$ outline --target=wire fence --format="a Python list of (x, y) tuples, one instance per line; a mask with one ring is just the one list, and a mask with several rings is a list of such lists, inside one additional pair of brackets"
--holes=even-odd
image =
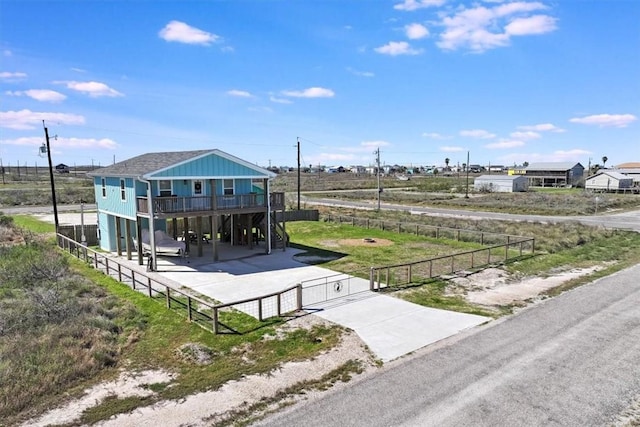
[(167, 309), (173, 310), (183, 316), (189, 321), (215, 333), (243, 333), (242, 326), (247, 323), (237, 318), (247, 314), (261, 322), (272, 318), (281, 317), (301, 309), (301, 285), (297, 285), (279, 292), (235, 302), (222, 304), (217, 304), (192, 295), (185, 291), (172, 286), (134, 269), (105, 254), (92, 249), (62, 234), (57, 234), (57, 243), (59, 247), (107, 275), (165, 305)]

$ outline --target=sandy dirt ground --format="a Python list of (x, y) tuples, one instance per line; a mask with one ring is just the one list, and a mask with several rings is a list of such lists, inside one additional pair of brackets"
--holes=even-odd
[[(360, 361), (363, 371), (360, 375), (375, 369), (375, 360), (357, 335), (351, 331), (345, 331), (339, 345), (331, 350), (307, 361), (287, 363), (266, 375), (252, 375), (226, 384), (218, 390), (194, 394), (179, 400), (161, 401), (151, 406), (140, 408), (130, 413), (121, 414), (98, 424), (102, 426), (149, 426), (158, 427), (185, 426), (209, 426), (228, 417), (229, 415), (247, 408), (263, 399), (273, 397), (287, 388), (305, 381), (320, 379), (324, 375), (340, 367), (349, 361), (356, 360)], [(175, 377), (172, 373), (161, 371), (146, 371), (138, 373), (123, 372), (117, 380), (97, 385), (86, 390), (84, 396), (25, 423), (24, 426), (45, 426), (69, 423), (79, 420), (84, 410), (98, 404), (107, 397), (143, 396), (153, 394), (148, 385), (171, 382)], [(310, 327), (315, 324), (326, 322), (318, 317), (310, 315), (286, 323), (286, 328)], [(299, 400), (311, 396), (313, 392), (290, 397), (289, 401)]]
[(451, 283), (464, 290), (464, 295), (469, 302), (487, 306), (497, 306), (523, 303), (537, 298), (542, 292), (556, 287), (570, 280), (589, 274), (604, 268), (600, 266), (586, 268), (578, 268), (545, 277), (532, 277), (517, 281), (513, 280), (506, 271), (498, 268), (489, 268), (468, 276), (451, 279)]

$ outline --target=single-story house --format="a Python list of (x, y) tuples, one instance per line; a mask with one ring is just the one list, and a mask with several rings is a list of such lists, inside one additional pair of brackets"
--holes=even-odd
[(525, 176), (519, 175), (482, 175), (474, 179), (474, 190), (481, 192), (524, 192), (528, 190), (528, 182)]
[(585, 189), (600, 191), (615, 191), (627, 189), (631, 189), (634, 185), (633, 178), (613, 170), (599, 170), (597, 173), (587, 178), (585, 184)]
[(56, 173), (69, 173), (70, 171), (70, 169), (68, 165), (61, 163), (55, 166)]
[(545, 162), (541, 163), (533, 163), (524, 168), (525, 174), (528, 180), (529, 186), (546, 187), (571, 187), (578, 186), (582, 182), (584, 171), (584, 167), (580, 163), (568, 162)]
[[(93, 177), (98, 218), (100, 247), (107, 251), (116, 251), (120, 256), (125, 248), (130, 260), (134, 242), (147, 243), (154, 264), (158, 250), (155, 240), (160, 230), (177, 240), (178, 221), (197, 247), (198, 256), (202, 256), (202, 242), (207, 232), (213, 245), (213, 259), (218, 260), (218, 240), (235, 245), (248, 246), (250, 250), (257, 241), (264, 240), (266, 254), (274, 247), (285, 247), (287, 238), (283, 223), (276, 221), (276, 213), (285, 209), (284, 193), (270, 192), (270, 180), (275, 177), (275, 173), (216, 149), (208, 150), (148, 153), (92, 171), (88, 175)], [(143, 263), (144, 244), (136, 244), (139, 265)], [(191, 239), (184, 238), (187, 253)], [(162, 246), (169, 247), (170, 242), (164, 241)]]

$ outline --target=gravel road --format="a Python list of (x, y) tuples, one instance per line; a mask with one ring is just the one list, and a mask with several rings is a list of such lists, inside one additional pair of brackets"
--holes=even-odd
[(264, 426), (301, 425), (308, 426), (536, 426), (576, 426), (609, 425), (627, 408), (640, 391), (640, 267), (636, 266), (545, 301), (506, 319), (495, 323), (454, 342), (425, 349), (408, 358), (391, 364), (375, 375), (312, 401), (295, 406), (255, 425)]

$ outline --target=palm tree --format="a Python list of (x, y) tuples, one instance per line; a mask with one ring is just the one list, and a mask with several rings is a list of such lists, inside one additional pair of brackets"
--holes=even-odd
[(449, 158), (445, 158), (446, 169), (448, 170), (449, 168), (450, 159)]
[(602, 157), (603, 169), (606, 168), (605, 165), (608, 160), (607, 156), (604, 156)]

